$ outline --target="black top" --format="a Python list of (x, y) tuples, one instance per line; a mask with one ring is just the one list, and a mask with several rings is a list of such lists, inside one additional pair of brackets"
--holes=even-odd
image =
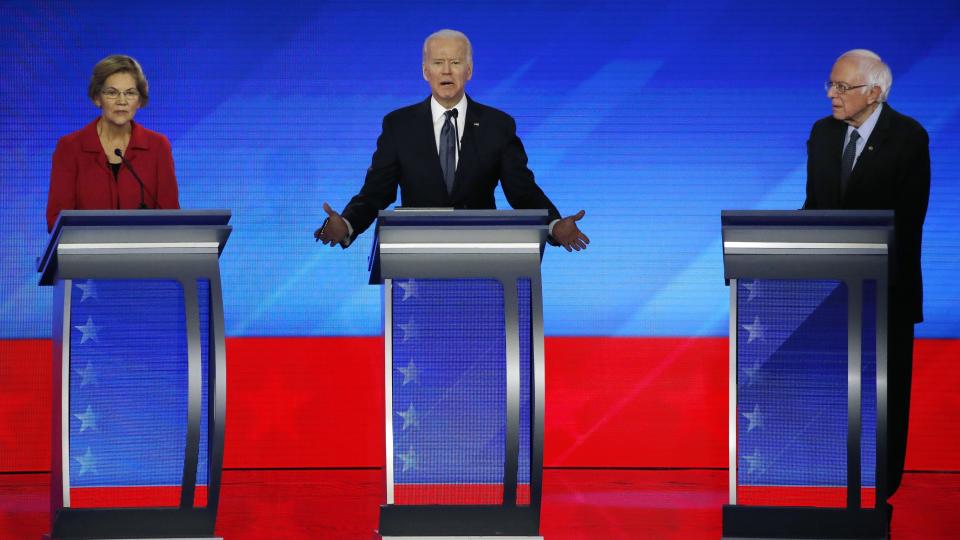
[(119, 171), (121, 167), (122, 163), (109, 163), (109, 165), (113, 173), (114, 178), (115, 182), (118, 178)]

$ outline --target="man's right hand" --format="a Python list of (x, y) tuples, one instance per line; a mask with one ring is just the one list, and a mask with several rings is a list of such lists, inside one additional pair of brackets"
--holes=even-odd
[(314, 236), (316, 240), (329, 245), (332, 247), (338, 245), (348, 237), (349, 231), (348, 227), (344, 219), (325, 202), (323, 202), (323, 209), (327, 214), (327, 218), (323, 226), (314, 232)]

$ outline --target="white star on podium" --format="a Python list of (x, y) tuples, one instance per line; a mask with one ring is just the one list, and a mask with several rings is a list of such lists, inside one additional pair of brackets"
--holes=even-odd
[(744, 367), (742, 370), (745, 376), (745, 383), (747, 386), (751, 386), (758, 373), (762, 367), (759, 361), (755, 361), (751, 367)]
[(416, 456), (412, 447), (413, 446), (409, 447), (408, 452), (399, 454), (398, 457), (402, 460), (403, 464), (401, 472), (405, 472), (412, 468), (416, 468)]
[(748, 432), (752, 431), (755, 427), (763, 427), (763, 417), (762, 413), (760, 413), (758, 404), (756, 404), (752, 413), (748, 412), (741, 413), (749, 422), (747, 429)]
[(397, 326), (402, 332), (401, 342), (407, 342), (409, 338), (415, 336), (415, 326), (413, 321), (403, 324), (398, 323)]
[(742, 328), (748, 331), (748, 344), (753, 342), (756, 339), (763, 339), (765, 327), (760, 324), (759, 317), (755, 317), (754, 321), (752, 325), (742, 325)]
[(97, 332), (102, 328), (102, 326), (93, 324), (92, 317), (89, 317), (85, 325), (81, 325), (75, 326), (76, 329), (82, 332), (81, 345), (91, 339), (96, 342), (98, 342)]
[(747, 474), (752, 474), (756, 471), (762, 471), (762, 460), (760, 456), (756, 451), (752, 456), (743, 456), (743, 459), (747, 461), (748, 467)]
[(81, 370), (77, 370), (77, 372), (81, 377), (81, 382), (80, 384), (81, 388), (91, 383), (95, 383), (97, 381), (96, 374), (90, 361), (88, 361), (85, 367)]
[(759, 281), (755, 280), (753, 281), (744, 283), (744, 286), (749, 292), (747, 300), (749, 302), (753, 300), (757, 295), (757, 290), (759, 285)]
[(91, 280), (87, 280), (84, 284), (77, 284), (76, 287), (82, 291), (81, 303), (87, 299), (90, 298), (98, 299), (95, 283)]
[(417, 291), (417, 283), (413, 280), (407, 280), (399, 282), (398, 286), (403, 290), (403, 296), (401, 302), (407, 301), (410, 297), (414, 297), (418, 296)]
[(402, 367), (397, 368), (404, 376), (403, 380), (402, 385), (406, 385), (410, 382), (418, 382), (418, 377), (419, 371), (410, 359), (406, 368)]
[(82, 475), (88, 472), (96, 472), (96, 466), (95, 468), (96, 461), (89, 447), (88, 446), (86, 452), (83, 456), (73, 458), (80, 464), (81, 468), (77, 475), (83, 476)]
[(398, 410), (396, 414), (400, 416), (403, 420), (402, 430), (406, 430), (410, 425), (415, 427), (419, 425), (419, 419), (412, 403), (408, 406), (407, 412), (399, 411)]
[(80, 432), (83, 433), (87, 428), (94, 429), (98, 428), (96, 423), (97, 415), (92, 411), (92, 407), (88, 405), (85, 412), (81, 414), (73, 414), (77, 419), (81, 420), (81, 425)]

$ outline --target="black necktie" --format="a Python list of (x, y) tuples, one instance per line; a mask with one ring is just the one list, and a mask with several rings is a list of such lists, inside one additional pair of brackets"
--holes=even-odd
[(842, 193), (846, 192), (849, 179), (853, 169), (856, 156), (856, 144), (861, 135), (854, 129), (850, 135), (850, 139), (842, 154), (841, 169), (841, 185)]
[(456, 168), (456, 141), (452, 124), (451, 119), (454, 110), (449, 110), (444, 113), (444, 124), (440, 132), (439, 149), (439, 154), (441, 166), (448, 193), (452, 193)]

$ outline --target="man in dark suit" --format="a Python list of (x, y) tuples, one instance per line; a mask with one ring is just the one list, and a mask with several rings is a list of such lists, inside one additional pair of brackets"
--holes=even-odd
[(922, 229), (928, 205), (930, 185), (930, 164), (927, 132), (916, 120), (896, 112), (886, 101), (892, 82), (892, 76), (886, 64), (874, 52), (860, 49), (847, 52), (836, 61), (826, 84), (827, 96), (831, 101), (833, 115), (815, 122), (807, 144), (808, 155), (805, 209), (889, 209), (895, 212), (895, 263), (891, 268), (888, 319), (888, 431), (887, 435), (888, 461), (887, 474), (890, 496), (900, 486), (905, 461), (912, 369), (914, 324), (923, 321), (922, 302), (921, 254)]
[(393, 111), (384, 118), (382, 131), (362, 188), (339, 215), (325, 202), (326, 222), (313, 234), (325, 244), (347, 246), (374, 222), (379, 211), (396, 201), (398, 185), (405, 207), (451, 207), (457, 209), (495, 209), (494, 191), (499, 181), (510, 205), (517, 209), (547, 209), (551, 220), (549, 240), (571, 251), (585, 249), (590, 240), (579, 229), (576, 222), (584, 216), (584, 210), (564, 218), (536, 183), (533, 174), (527, 166), (527, 158), (513, 119), (505, 113), (474, 101), (464, 94), (466, 83), (472, 76), (472, 49), (466, 35), (452, 30), (441, 30), (425, 39), (423, 51), (423, 75), (431, 89), (431, 97), (422, 102)]

